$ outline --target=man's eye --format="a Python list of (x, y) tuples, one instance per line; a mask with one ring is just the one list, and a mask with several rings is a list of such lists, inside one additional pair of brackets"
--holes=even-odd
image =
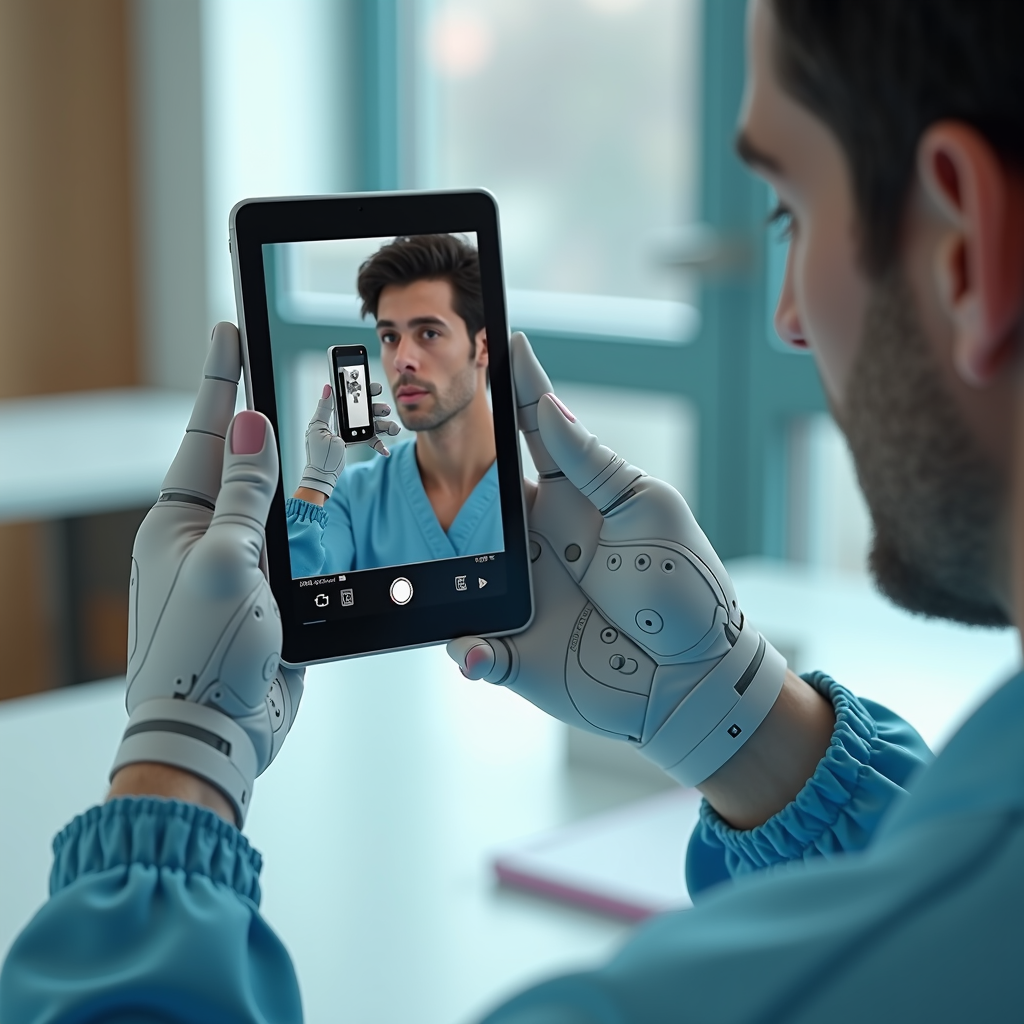
[(386, 332), (379, 335), (381, 344), (395, 344), (398, 340), (398, 335), (393, 332)]
[(432, 340), (441, 337), (440, 332), (431, 328), (425, 328), (422, 333), (422, 337), (427, 340)]
[(795, 228), (794, 220), (792, 212), (786, 205), (778, 201), (766, 219), (768, 225), (775, 228), (777, 239), (781, 242), (787, 242), (792, 238)]

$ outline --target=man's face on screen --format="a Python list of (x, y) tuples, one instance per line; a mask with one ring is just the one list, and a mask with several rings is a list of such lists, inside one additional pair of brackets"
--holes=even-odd
[(420, 280), (404, 286), (388, 285), (381, 291), (377, 311), (377, 332), (381, 345), (381, 359), (399, 417), (406, 428), (413, 431), (427, 431), (443, 426), (468, 407), (485, 386), (487, 359), (486, 333), (482, 329), (471, 342), (465, 322), (453, 309), (453, 288), (447, 280)]

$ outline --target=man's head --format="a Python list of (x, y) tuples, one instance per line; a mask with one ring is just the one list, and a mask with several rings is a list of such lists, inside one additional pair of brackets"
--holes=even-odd
[(1024, 72), (1016, 44), (1024, 35), (1024, 7), (998, 0), (752, 0), (748, 83), (739, 144), (741, 155), (774, 187), (793, 234), (775, 323), (782, 338), (814, 352), (836, 418), (847, 435), (876, 529), (870, 564), (881, 589), (910, 609), (982, 624), (1006, 622), (1010, 608), (1005, 528), (1016, 395), (1012, 367), (1020, 345), (1024, 281), (1024, 115), (1017, 98), (1024, 93)]
[(376, 318), (382, 363), (403, 424), (414, 432), (442, 427), (485, 391), (488, 356), (478, 253), (474, 248), (451, 234), (400, 236), (361, 265), (357, 282), (364, 317), (368, 312)]

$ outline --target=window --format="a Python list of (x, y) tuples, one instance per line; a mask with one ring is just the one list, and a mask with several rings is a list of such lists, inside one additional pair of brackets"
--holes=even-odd
[[(639, 464), (679, 485), (722, 557), (796, 552), (790, 521), (794, 495), (809, 493), (800, 468), (793, 423), (826, 410), (813, 360), (794, 356), (771, 342), (770, 313), (785, 250), (776, 242), (764, 253), (767, 192), (736, 161), (732, 142), (743, 82), (744, 0), (346, 0), (265, 0), (260, 4), (218, 0), (205, 45), (212, 89), (207, 124), (211, 240), (211, 302), (218, 316), (231, 315), (222, 217), (240, 195), (409, 187), (488, 187), (500, 202), (511, 327), (525, 329), (559, 390), (571, 389), (582, 420)], [(368, 341), (373, 333), (358, 317), (349, 273), (330, 269), (326, 251), (322, 267), (278, 267), (279, 317), (289, 338), (295, 374), (317, 371), (303, 354), (319, 349), (319, 325), (333, 323)], [(748, 256), (719, 277), (681, 268), (708, 243)], [(652, 413), (632, 430), (606, 411), (631, 407)], [(307, 417), (286, 395), (281, 416)], [(251, 61), (247, 53), (276, 53), (276, 61)], [(609, 402), (610, 389), (622, 389), (624, 401)]]
[(502, 214), (507, 281), (510, 289), (678, 300), (679, 276), (657, 264), (658, 244), (667, 227), (690, 221), (695, 215), (699, 58), (699, 4), (690, 0), (478, 0), (474, 4), (439, 3), (426, 15), (419, 47), (426, 68), (424, 119), (418, 138), (419, 184), (429, 187), (486, 186), (497, 196)]

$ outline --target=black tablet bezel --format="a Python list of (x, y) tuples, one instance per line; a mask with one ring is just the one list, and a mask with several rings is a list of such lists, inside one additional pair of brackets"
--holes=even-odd
[(278, 406), (275, 391), (263, 246), (272, 243), (437, 233), (475, 232), (480, 257), (489, 357), (489, 371), (498, 465), (500, 503), (505, 541), (505, 592), (492, 596), (481, 593), (468, 601), (421, 607), (411, 605), (353, 619), (354, 628), (341, 621), (301, 626), (296, 610), (288, 546), (283, 484), (279, 481), (267, 523), (267, 549), (270, 583), (281, 610), (284, 627), (283, 661), (298, 665), (441, 643), (460, 635), (498, 635), (523, 630), (532, 619), (533, 606), (519, 447), (510, 361), (497, 206), (492, 195), (482, 190), (455, 192), (377, 193), (316, 197), (253, 199), (240, 202), (231, 212), (231, 247), (249, 405), (268, 416), (279, 437)]

